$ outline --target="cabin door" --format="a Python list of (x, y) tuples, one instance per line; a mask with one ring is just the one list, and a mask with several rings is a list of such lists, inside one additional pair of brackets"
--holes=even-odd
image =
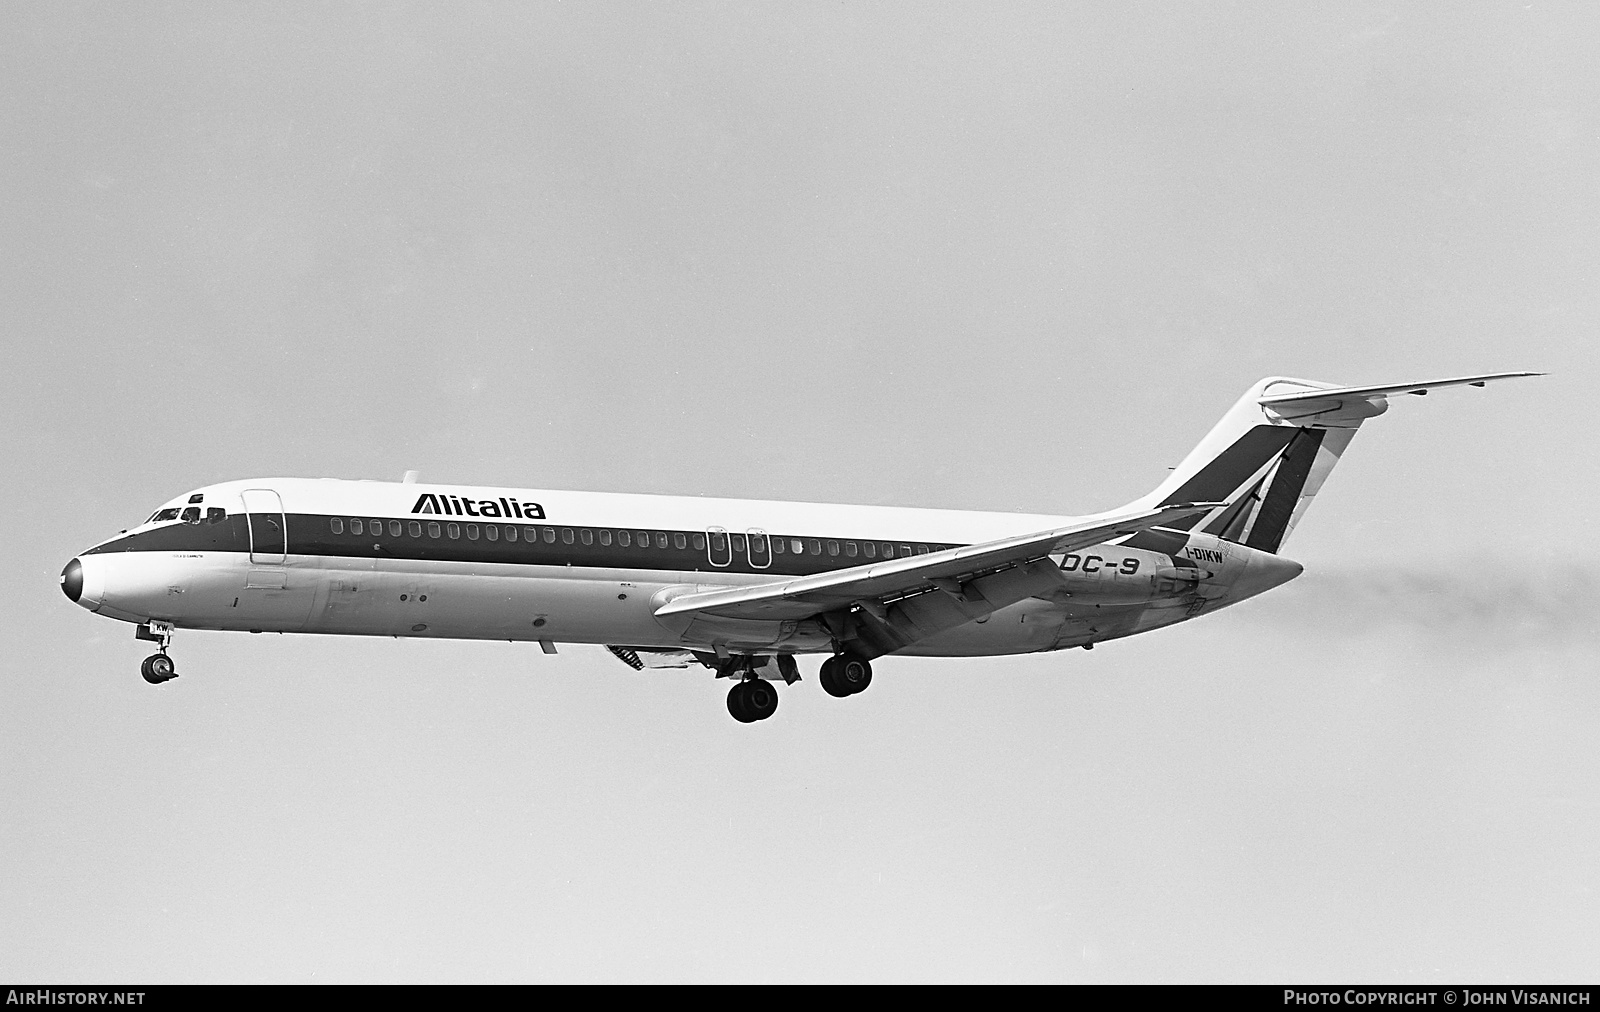
[(242, 493), (247, 515), (250, 541), (250, 564), (282, 565), (286, 558), (286, 521), (280, 496), (274, 491), (269, 489), (248, 489)]

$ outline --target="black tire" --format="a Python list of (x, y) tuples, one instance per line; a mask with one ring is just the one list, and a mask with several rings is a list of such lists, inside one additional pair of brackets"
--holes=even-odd
[(141, 663), (141, 675), (149, 684), (158, 685), (177, 677), (175, 665), (169, 656), (162, 654), (156, 654), (148, 657)]
[(738, 682), (731, 687), (727, 699), (727, 704), (730, 714), (738, 721), (742, 723), (749, 723), (759, 719), (752, 712), (747, 700), (744, 682)]
[(844, 654), (838, 658), (836, 669), (838, 682), (851, 694), (862, 692), (870, 685), (872, 678), (871, 664), (863, 658), (852, 654)]
[(819, 680), (825, 692), (837, 698), (842, 698), (851, 694), (851, 690), (840, 683), (838, 678), (836, 658), (829, 657), (822, 663), (819, 675)]
[(762, 679), (753, 679), (743, 683), (746, 711), (751, 714), (753, 720), (764, 720), (772, 716), (778, 706), (778, 693), (774, 685)]

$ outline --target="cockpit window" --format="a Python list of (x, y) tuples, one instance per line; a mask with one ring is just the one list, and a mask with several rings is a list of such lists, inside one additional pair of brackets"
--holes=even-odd
[(222, 507), (209, 507), (206, 511), (206, 523), (211, 524), (217, 524), (226, 521), (226, 510)]
[(169, 521), (178, 519), (180, 512), (180, 508), (175, 507), (160, 510), (151, 516), (147, 523), (155, 523)]
[(196, 524), (200, 523), (201, 511), (198, 506), (189, 506), (182, 510), (181, 517), (184, 522), (191, 524)]

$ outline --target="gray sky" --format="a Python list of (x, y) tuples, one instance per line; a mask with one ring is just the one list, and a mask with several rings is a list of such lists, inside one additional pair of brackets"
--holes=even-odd
[[(162, 6), (54, 4), (0, 11), (0, 330), (6, 345), (2, 600), (10, 629), (0, 735), (0, 977), (44, 980), (1593, 980), (1600, 971), (1600, 684), (1592, 399), (1600, 258), (1600, 17), (1581, 4), (1342, 4), (1336, 13), (1265, 5), (734, 5)], [(180, 491), (215, 480), (277, 474), (394, 478), (410, 467), (437, 481), (1060, 512), (1111, 508), (1153, 487), (1253, 379), (1279, 373), (1346, 382), (1399, 381), (1498, 369), (1547, 369), (1550, 378), (1403, 400), (1364, 429), (1287, 548), (1306, 576), (1223, 615), (1085, 652), (975, 661), (883, 660), (870, 693), (834, 701), (807, 674), (768, 723), (736, 726), (708, 674), (631, 672), (596, 648), (183, 633), (175, 642), (182, 678), (158, 691), (139, 680), (132, 628), (81, 612), (55, 589), (64, 562)]]

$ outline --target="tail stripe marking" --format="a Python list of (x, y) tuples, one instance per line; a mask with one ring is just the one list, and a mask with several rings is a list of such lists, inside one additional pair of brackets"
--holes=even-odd
[(1265, 476), (1249, 490), (1213, 520), (1202, 532), (1213, 535), (1238, 543), (1251, 514), (1251, 510), (1260, 499), (1261, 486), (1265, 480)]
[[(1166, 503), (1207, 501), (1214, 502), (1229, 501), (1245, 482), (1264, 467), (1288, 445), (1298, 429), (1282, 426), (1259, 425), (1252, 428), (1165, 498)], [(1203, 518), (1195, 517), (1170, 524), (1173, 529), (1192, 529)]]
[(1246, 543), (1249, 548), (1276, 553), (1281, 544), (1322, 442), (1324, 430), (1310, 428), (1294, 430), (1296, 434), (1277, 468)]

